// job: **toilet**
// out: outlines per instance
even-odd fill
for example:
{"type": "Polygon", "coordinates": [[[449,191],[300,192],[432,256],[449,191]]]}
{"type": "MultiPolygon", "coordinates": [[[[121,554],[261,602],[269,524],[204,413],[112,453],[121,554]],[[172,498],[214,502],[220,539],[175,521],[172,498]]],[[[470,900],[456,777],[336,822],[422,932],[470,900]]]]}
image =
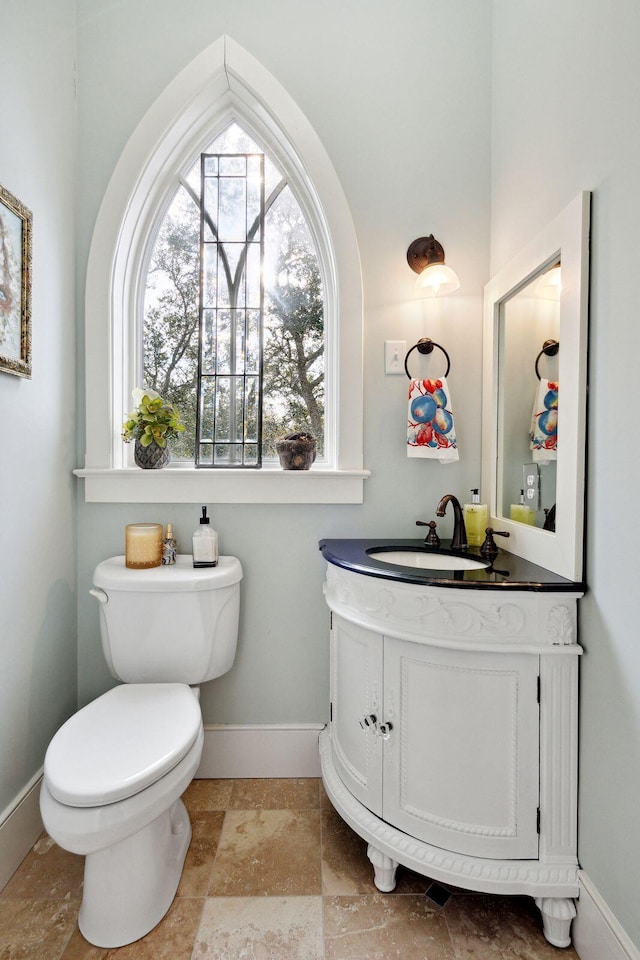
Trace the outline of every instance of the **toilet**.
{"type": "Polygon", "coordinates": [[[237,558],[222,556],[216,567],[193,569],[191,556],[178,555],[176,564],[141,570],[127,569],[123,555],[100,562],[94,573],[92,593],[99,603],[102,646],[110,672],[122,682],[74,714],[54,736],[46,752],[40,804],[44,825],[52,839],[63,848],[86,857],[79,927],[84,937],[95,946],[110,948],[122,946],[147,934],[171,907],[192,833],[188,815],[180,797],[196,773],[205,741],[199,701],[199,684],[224,674],[233,664],[237,645],[241,565],[237,558]]]}

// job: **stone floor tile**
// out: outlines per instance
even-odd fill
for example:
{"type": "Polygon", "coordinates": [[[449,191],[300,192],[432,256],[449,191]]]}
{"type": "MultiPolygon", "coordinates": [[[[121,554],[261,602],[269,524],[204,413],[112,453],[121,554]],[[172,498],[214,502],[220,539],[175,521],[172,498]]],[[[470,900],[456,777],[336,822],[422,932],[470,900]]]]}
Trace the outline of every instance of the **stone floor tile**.
{"type": "Polygon", "coordinates": [[[254,960],[323,960],[322,919],[322,898],[318,896],[297,896],[293,897],[228,897],[207,899],[196,939],[193,955],[198,960],[239,960],[243,958],[254,960]]]}
{"type": "MultiPolygon", "coordinates": [[[[322,844],[322,888],[324,894],[338,896],[376,893],[373,867],[367,856],[367,842],[358,836],[332,808],[323,810],[321,814],[322,844]]],[[[400,866],[396,875],[396,887],[393,894],[423,894],[433,881],[400,866]]]]}
{"type": "Polygon", "coordinates": [[[227,811],[209,884],[209,896],[295,896],[321,894],[320,847],[320,813],[315,811],[262,810],[258,811],[227,811]]]}
{"type": "Polygon", "coordinates": [[[194,779],[181,797],[189,813],[196,812],[227,810],[235,781],[226,779],[194,779]]]}
{"type": "Polygon", "coordinates": [[[193,898],[175,899],[162,921],[145,937],[131,944],[118,948],[99,948],[87,943],[77,928],[59,960],[190,960],[204,904],[204,899],[193,898]]]}
{"type": "Polygon", "coordinates": [[[87,943],[77,929],[77,915],[81,899],[84,858],[63,851],[44,833],[0,894],[0,960],[241,960],[439,960],[579,960],[573,948],[558,951],[543,938],[541,917],[531,897],[488,896],[443,883],[442,907],[425,895],[432,881],[399,866],[396,889],[389,895],[376,891],[365,844],[334,810],[319,779],[290,780],[194,780],[184,795],[194,830],[176,900],[164,920],[142,940],[118,949],[98,948],[87,943]]]}
{"type": "Polygon", "coordinates": [[[58,960],[76,924],[79,905],[78,900],[44,899],[0,899],[0,960],[58,960]]]}
{"type": "Polygon", "coordinates": [[[320,806],[321,810],[335,810],[327,794],[322,781],[320,781],[320,806]]]}
{"type": "Polygon", "coordinates": [[[320,809],[320,785],[318,779],[301,778],[299,779],[239,779],[234,781],[233,790],[229,806],[230,810],[269,809],[320,809]]]}
{"type": "Polygon", "coordinates": [[[342,895],[369,894],[375,892],[373,885],[373,868],[366,854],[367,843],[355,833],[332,808],[323,810],[321,814],[322,844],[322,894],[338,896],[342,895]]]}
{"type": "Polygon", "coordinates": [[[206,897],[209,879],[216,854],[219,840],[225,815],[224,811],[191,812],[190,817],[192,829],[192,837],[177,892],[177,897],[206,897]]]}
{"type": "Polygon", "coordinates": [[[572,946],[561,951],[547,942],[543,935],[541,917],[532,898],[524,897],[477,895],[456,895],[449,900],[443,910],[455,949],[457,960],[557,960],[561,954],[562,960],[579,960],[572,946]]]}
{"type": "Polygon", "coordinates": [[[2,891],[0,899],[14,898],[21,899],[81,899],[84,870],[84,857],[62,850],[46,833],[41,836],[2,891]]]}
{"type": "Polygon", "coordinates": [[[397,896],[375,894],[370,896],[324,897],[324,921],[325,957],[329,960],[457,960],[443,913],[424,897],[415,895],[397,896]]]}

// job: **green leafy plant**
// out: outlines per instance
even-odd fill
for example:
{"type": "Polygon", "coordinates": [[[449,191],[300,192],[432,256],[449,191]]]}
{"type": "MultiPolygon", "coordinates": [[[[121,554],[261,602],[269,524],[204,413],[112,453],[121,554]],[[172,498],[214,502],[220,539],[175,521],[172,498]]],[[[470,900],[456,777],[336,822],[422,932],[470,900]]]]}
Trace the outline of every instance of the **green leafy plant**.
{"type": "Polygon", "coordinates": [[[122,428],[122,437],[125,442],[138,441],[146,448],[153,443],[162,448],[166,447],[169,438],[185,430],[176,408],[173,404],[164,401],[154,390],[135,388],[132,393],[134,403],[136,407],[134,411],[128,414],[122,428]]]}

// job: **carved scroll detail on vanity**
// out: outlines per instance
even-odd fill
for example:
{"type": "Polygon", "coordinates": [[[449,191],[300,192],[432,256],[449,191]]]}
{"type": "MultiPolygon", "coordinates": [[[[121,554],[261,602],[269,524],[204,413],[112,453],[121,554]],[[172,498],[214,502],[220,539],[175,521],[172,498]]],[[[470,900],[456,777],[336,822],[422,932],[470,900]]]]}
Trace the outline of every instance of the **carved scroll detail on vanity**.
{"type": "Polygon", "coordinates": [[[547,621],[547,632],[550,642],[555,645],[562,644],[572,644],[576,642],[576,628],[574,616],[571,611],[564,606],[553,606],[548,612],[547,621]]]}
{"type": "Polygon", "coordinates": [[[485,640],[497,645],[525,641],[537,644],[552,642],[550,638],[541,637],[538,628],[538,607],[535,595],[521,594],[502,599],[493,594],[441,588],[393,582],[360,575],[329,564],[325,587],[326,599],[332,609],[347,617],[373,629],[393,627],[412,639],[420,640],[426,634],[449,640],[473,644],[485,640]]]}

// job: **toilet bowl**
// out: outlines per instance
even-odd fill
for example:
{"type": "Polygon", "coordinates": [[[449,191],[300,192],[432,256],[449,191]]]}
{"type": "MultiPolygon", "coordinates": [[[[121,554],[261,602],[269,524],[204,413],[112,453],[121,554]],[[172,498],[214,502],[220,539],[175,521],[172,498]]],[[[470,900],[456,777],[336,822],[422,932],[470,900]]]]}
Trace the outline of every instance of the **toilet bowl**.
{"type": "Polygon", "coordinates": [[[198,689],[188,685],[217,675],[233,663],[237,638],[239,581],[243,574],[238,560],[210,570],[190,571],[184,556],[173,575],[149,570],[130,578],[123,571],[125,558],[115,558],[96,568],[93,591],[100,601],[102,642],[113,673],[144,677],[145,682],[129,682],[116,686],[77,712],[57,731],[46,753],[40,803],[44,825],[50,835],[62,848],[85,856],[85,877],[78,925],[84,937],[98,947],[120,947],[145,935],[164,917],[176,893],[191,835],[189,816],[180,798],[199,766],[204,740],[198,689]],[[140,615],[160,606],[166,626],[176,628],[188,618],[190,634],[166,632],[144,629],[140,615]],[[167,681],[167,670],[180,675],[178,682],[167,681]],[[158,660],[156,667],[149,663],[150,655],[158,660]]]}

